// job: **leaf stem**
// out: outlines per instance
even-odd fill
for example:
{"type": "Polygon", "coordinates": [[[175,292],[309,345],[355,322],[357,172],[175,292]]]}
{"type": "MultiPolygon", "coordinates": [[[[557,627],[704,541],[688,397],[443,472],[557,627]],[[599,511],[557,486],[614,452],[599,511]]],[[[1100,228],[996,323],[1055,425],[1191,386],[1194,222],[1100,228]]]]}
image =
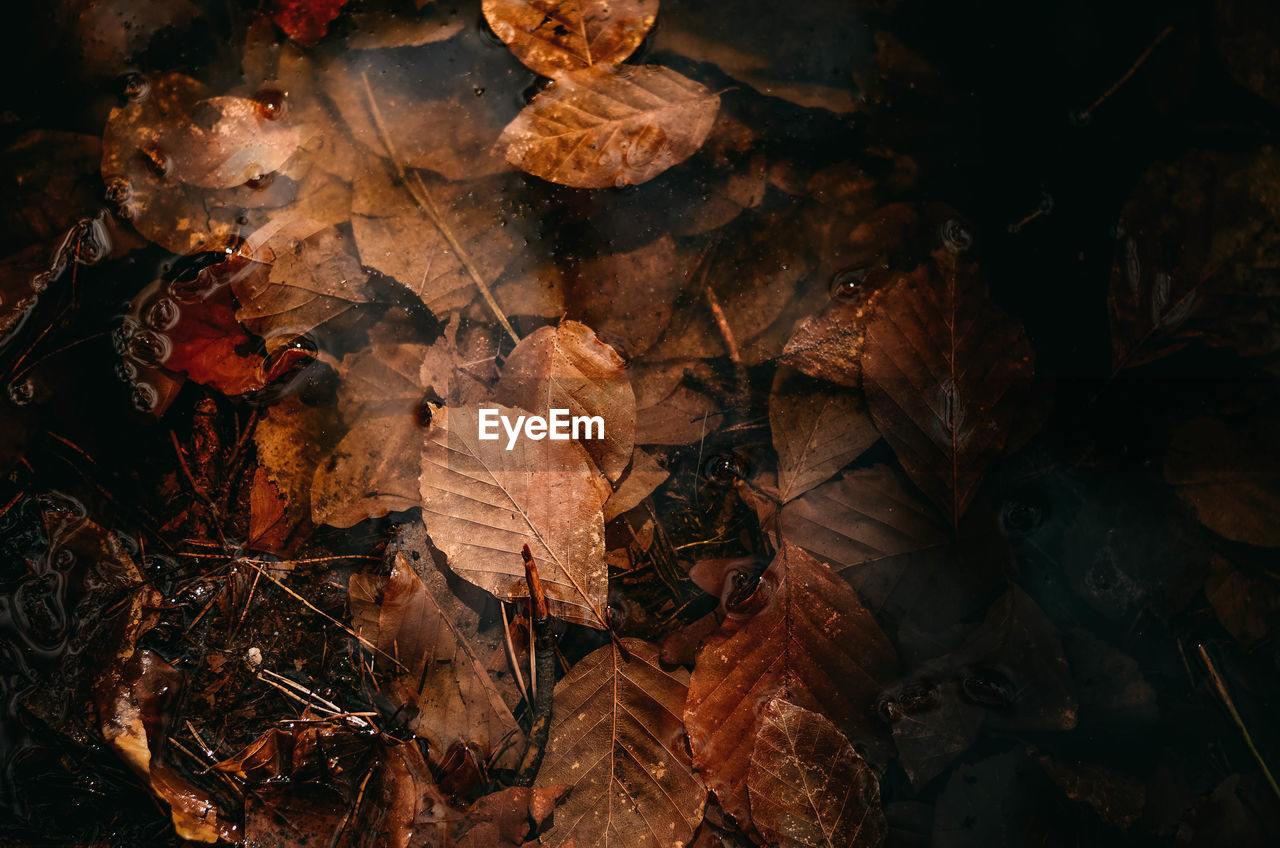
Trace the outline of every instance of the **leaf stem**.
{"type": "Polygon", "coordinates": [[[543,680],[541,687],[535,683],[532,705],[532,723],[527,739],[527,746],[515,780],[515,786],[531,786],[536,778],[548,741],[552,714],[555,679],[555,647],[551,627],[552,621],[535,562],[526,544],[522,550],[533,613],[534,646],[537,676],[543,680]]]}

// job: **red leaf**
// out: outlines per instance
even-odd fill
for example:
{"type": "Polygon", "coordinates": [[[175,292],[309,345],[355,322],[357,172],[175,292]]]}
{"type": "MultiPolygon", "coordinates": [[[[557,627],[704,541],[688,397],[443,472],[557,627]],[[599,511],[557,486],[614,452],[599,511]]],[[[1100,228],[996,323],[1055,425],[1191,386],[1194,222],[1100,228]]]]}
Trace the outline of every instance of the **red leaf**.
{"type": "Polygon", "coordinates": [[[273,0],[271,18],[288,35],[301,44],[313,44],[325,35],[329,24],[336,19],[347,0],[273,0]]]}

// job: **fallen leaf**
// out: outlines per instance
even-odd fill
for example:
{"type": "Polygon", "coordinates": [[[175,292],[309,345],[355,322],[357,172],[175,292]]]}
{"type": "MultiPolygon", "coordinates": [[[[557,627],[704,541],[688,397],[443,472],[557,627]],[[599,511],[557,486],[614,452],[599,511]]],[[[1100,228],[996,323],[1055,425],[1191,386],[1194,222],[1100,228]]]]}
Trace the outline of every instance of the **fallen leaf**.
{"type": "Polygon", "coordinates": [[[913,480],[955,525],[978,490],[987,466],[1003,452],[1012,435],[1025,427],[1032,372],[1032,351],[1020,323],[991,303],[972,263],[939,253],[940,264],[921,265],[912,274],[900,276],[884,293],[867,331],[862,362],[865,392],[873,420],[913,480]]]}
{"type": "Polygon", "coordinates": [[[753,826],[772,844],[810,848],[857,848],[882,845],[888,829],[880,805],[879,779],[834,725],[822,715],[775,696],[764,708],[751,759],[747,780],[753,826]]]}
{"type": "Polygon", "coordinates": [[[719,96],[698,83],[662,66],[627,66],[615,72],[591,67],[565,74],[538,95],[503,131],[497,143],[511,164],[548,181],[579,188],[600,188],[643,183],[686,159],[699,148],[710,132],[719,106],[719,96]]]}
{"type": "Polygon", "coordinates": [[[482,5],[484,16],[490,27],[520,61],[539,74],[554,78],[585,67],[617,65],[633,53],[653,25],[659,5],[658,0],[484,0],[482,5]]]}
{"type": "Polygon", "coordinates": [[[397,657],[394,682],[383,689],[393,702],[409,711],[408,727],[418,736],[427,740],[434,756],[440,757],[455,741],[477,746],[487,757],[490,752],[504,751],[495,761],[508,768],[517,766],[523,751],[523,736],[507,704],[486,671],[484,662],[470,638],[479,627],[479,616],[449,591],[444,577],[427,558],[418,561],[428,581],[424,581],[404,553],[397,554],[382,599],[377,645],[382,654],[397,657]]]}
{"type": "MultiPolygon", "coordinates": [[[[424,520],[434,545],[447,555],[451,569],[464,578],[509,603],[528,596],[521,546],[528,544],[538,568],[552,614],[567,621],[604,628],[608,572],[604,562],[602,507],[611,489],[579,442],[518,438],[510,451],[501,439],[480,441],[478,410],[472,406],[435,411],[424,441],[420,482],[424,520]]],[[[492,407],[512,421],[527,412],[500,406],[492,407]]]]}
{"type": "Polygon", "coordinates": [[[198,101],[188,119],[171,128],[156,141],[167,160],[165,177],[193,185],[213,189],[229,189],[264,177],[280,169],[298,148],[301,140],[295,129],[265,110],[259,102],[244,97],[217,96],[198,101]]]}
{"type": "Polygon", "coordinates": [[[257,549],[285,556],[303,542],[311,530],[312,504],[312,479],[326,452],[331,449],[334,440],[331,409],[306,405],[296,396],[289,396],[269,408],[256,425],[253,436],[257,451],[258,467],[255,472],[251,499],[250,542],[257,549]]]}
{"type": "Polygon", "coordinates": [[[768,700],[777,696],[822,712],[858,743],[883,749],[882,732],[872,721],[870,707],[885,684],[896,676],[897,656],[886,637],[852,591],[830,569],[794,545],[785,543],[756,585],[739,586],[732,572],[725,583],[730,615],[717,633],[706,641],[697,655],[684,716],[695,765],[725,810],[743,824],[750,822],[747,783],[751,748],[761,723],[760,711],[768,700]]]}
{"type": "Polygon", "coordinates": [[[669,473],[657,461],[652,454],[637,448],[633,454],[629,468],[614,492],[604,504],[604,520],[608,522],[639,505],[659,486],[668,479],[669,473]]]}
{"type": "Polygon", "coordinates": [[[1266,547],[1280,547],[1280,529],[1275,520],[1280,504],[1280,474],[1274,466],[1272,448],[1277,420],[1274,409],[1227,419],[1202,417],[1186,422],[1175,430],[1165,455],[1164,477],[1181,499],[1192,507],[1205,527],[1231,540],[1266,547]]]}
{"type": "Polygon", "coordinates": [[[769,399],[769,420],[773,443],[778,455],[778,491],[781,504],[788,503],[831,477],[877,441],[879,437],[860,394],[825,386],[785,368],[778,368],[769,399]]]}
{"type": "Polygon", "coordinates": [[[567,409],[570,416],[598,417],[603,420],[601,436],[582,440],[581,444],[610,481],[617,481],[631,460],[634,443],[635,419],[635,398],[622,358],[609,346],[600,341],[589,326],[567,319],[555,327],[543,327],[521,340],[508,356],[493,396],[501,403],[547,417],[552,409],[567,409]]]}
{"type": "Polygon", "coordinates": [[[348,0],[272,0],[272,20],[290,37],[303,44],[311,44],[319,40],[326,34],[328,27],[338,16],[348,0]]]}
{"type": "Polygon", "coordinates": [[[1272,619],[1280,613],[1280,589],[1269,577],[1238,568],[1222,557],[1215,555],[1211,561],[1210,572],[1204,586],[1204,592],[1220,624],[1246,649],[1251,648],[1270,634],[1272,619]]]}
{"type": "Polygon", "coordinates": [[[1195,338],[1233,347],[1244,355],[1265,355],[1280,349],[1280,335],[1274,330],[1280,313],[1280,295],[1272,271],[1280,257],[1280,231],[1273,222],[1280,205],[1280,153],[1268,146],[1249,153],[1191,152],[1176,162],[1158,162],[1150,167],[1121,212],[1108,301],[1111,318],[1114,369],[1138,366],[1171,353],[1195,338]]]}
{"type": "Polygon", "coordinates": [[[1280,16],[1271,4],[1254,0],[1217,0],[1214,5],[1214,27],[1219,57],[1235,80],[1274,106],[1280,105],[1280,58],[1275,54],[1274,45],[1280,33],[1280,16]]]}
{"type": "Polygon", "coordinates": [[[571,843],[582,848],[683,846],[691,840],[702,816],[707,791],[693,771],[685,746],[682,716],[689,676],[682,668],[667,672],[659,665],[656,648],[638,639],[622,639],[626,653],[609,643],[578,662],[556,686],[550,737],[536,785],[542,787],[564,784],[573,787],[550,830],[542,838],[542,844],[556,848],[571,843]]]}

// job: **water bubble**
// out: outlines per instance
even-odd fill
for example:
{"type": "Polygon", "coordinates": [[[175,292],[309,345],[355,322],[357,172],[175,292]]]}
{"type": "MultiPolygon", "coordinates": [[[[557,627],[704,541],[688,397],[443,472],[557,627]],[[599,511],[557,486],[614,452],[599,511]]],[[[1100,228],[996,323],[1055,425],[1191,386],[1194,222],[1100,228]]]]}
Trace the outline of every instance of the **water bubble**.
{"type": "Polygon", "coordinates": [[[144,162],[155,175],[162,177],[169,171],[171,163],[169,157],[157,145],[147,145],[139,148],[139,152],[144,162]]]}
{"type": "Polygon", "coordinates": [[[10,382],[8,389],[8,395],[11,402],[17,406],[25,406],[29,404],[34,400],[36,393],[36,388],[34,382],[29,378],[22,378],[10,382]]]}
{"type": "Polygon", "coordinates": [[[131,73],[125,78],[122,90],[123,97],[131,102],[139,102],[149,96],[151,85],[149,80],[146,76],[136,73],[131,73]]]}
{"type": "Polygon", "coordinates": [[[485,92],[485,87],[476,86],[473,90],[477,97],[483,96],[485,92]]]}
{"type": "Polygon", "coordinates": [[[131,183],[125,178],[116,176],[107,181],[105,195],[107,200],[112,203],[118,206],[125,203],[132,197],[133,191],[131,183]]]}
{"type": "Polygon", "coordinates": [[[941,237],[946,248],[953,253],[962,253],[971,248],[973,243],[973,236],[970,230],[957,218],[949,218],[941,227],[941,237]]]}
{"type": "Polygon", "coordinates": [[[255,190],[264,190],[270,186],[274,181],[275,177],[275,172],[267,172],[263,173],[261,167],[254,165],[249,170],[250,173],[256,173],[256,176],[250,177],[245,183],[246,186],[255,190]]]}
{"type": "Polygon", "coordinates": [[[129,339],[127,347],[127,354],[134,359],[143,364],[157,365],[162,364],[168,359],[172,351],[172,344],[166,335],[148,330],[139,330],[129,339]]]}
{"type": "Polygon", "coordinates": [[[834,275],[830,287],[830,293],[833,298],[844,300],[850,300],[857,296],[867,275],[867,268],[847,268],[839,271],[834,275]]]}
{"type": "Polygon", "coordinates": [[[138,370],[135,364],[128,360],[123,360],[116,365],[115,370],[116,375],[122,382],[131,383],[138,377],[138,370]]]}
{"type": "Polygon", "coordinates": [[[156,407],[159,401],[159,395],[155,388],[149,383],[141,382],[135,384],[132,399],[133,404],[138,411],[145,412],[152,412],[156,407]]]}
{"type": "Polygon", "coordinates": [[[177,324],[180,317],[180,309],[176,301],[169,297],[161,296],[146,308],[143,318],[145,324],[155,330],[160,331],[167,331],[177,324]]]}
{"type": "Polygon", "coordinates": [[[254,99],[257,105],[260,116],[266,120],[277,120],[283,117],[287,111],[287,100],[284,92],[273,88],[265,88],[255,94],[254,99]]]}

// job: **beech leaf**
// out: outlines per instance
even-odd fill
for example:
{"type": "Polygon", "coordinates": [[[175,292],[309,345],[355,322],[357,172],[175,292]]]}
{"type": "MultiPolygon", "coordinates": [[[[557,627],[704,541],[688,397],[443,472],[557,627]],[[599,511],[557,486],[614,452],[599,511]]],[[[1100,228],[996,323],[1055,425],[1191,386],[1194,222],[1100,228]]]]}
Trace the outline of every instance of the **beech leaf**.
{"type": "Polygon", "coordinates": [[[553,78],[584,67],[616,64],[626,59],[639,46],[654,23],[659,4],[658,0],[483,0],[483,12],[490,27],[520,61],[539,74],[553,78]]]}
{"type": "Polygon", "coordinates": [[[659,663],[657,648],[639,639],[622,639],[627,655],[610,643],[584,658],[557,684],[549,742],[536,784],[539,788],[565,783],[573,788],[558,813],[553,827],[542,837],[542,845],[555,848],[571,843],[580,848],[679,848],[690,841],[701,820],[707,791],[694,772],[685,748],[682,716],[689,674],[682,669],[664,670],[659,663]]]}
{"type": "MultiPolygon", "coordinates": [[[[747,776],[752,745],[761,724],[760,707],[771,698],[780,697],[822,712],[860,743],[883,746],[883,731],[873,724],[871,705],[885,684],[896,676],[897,656],[884,633],[850,588],[826,566],[796,546],[784,543],[751,595],[732,605],[722,628],[705,642],[696,659],[684,715],[695,764],[724,808],[742,824],[749,820],[747,776]]],[[[735,586],[732,573],[725,584],[735,586]]]]}
{"type": "Polygon", "coordinates": [[[589,327],[576,321],[563,321],[556,327],[543,327],[521,340],[508,357],[494,395],[499,402],[547,417],[552,408],[568,409],[570,415],[603,418],[603,437],[584,440],[583,445],[610,481],[617,481],[631,460],[635,429],[635,397],[621,357],[609,346],[600,341],[589,327]]]}
{"type": "MultiPolygon", "coordinates": [[[[552,614],[568,621],[604,629],[608,582],[604,554],[602,506],[611,490],[579,442],[518,437],[510,451],[502,439],[480,441],[478,410],[474,406],[437,410],[424,441],[420,482],[424,520],[434,545],[446,554],[453,571],[505,602],[529,597],[521,546],[528,545],[536,562],[552,614]]],[[[496,405],[499,414],[513,421],[528,412],[496,405]]]]}
{"type": "Polygon", "coordinates": [[[860,394],[832,387],[825,386],[781,367],[775,377],[769,402],[769,418],[773,443],[778,454],[778,489],[780,501],[785,504],[829,478],[877,441],[879,437],[860,394]]]}
{"type": "Polygon", "coordinates": [[[508,162],[530,174],[555,183],[583,189],[641,184],[686,159],[700,147],[710,133],[719,105],[719,96],[698,83],[662,66],[628,66],[616,72],[589,67],[562,76],[540,94],[504,129],[498,141],[508,162]]]}
{"type": "Polygon", "coordinates": [[[973,264],[942,256],[941,265],[923,262],[912,274],[902,276],[882,295],[876,315],[867,329],[862,365],[865,391],[872,417],[913,481],[956,524],[977,491],[987,466],[1002,453],[1015,427],[1027,414],[1027,400],[1033,371],[1031,348],[1020,323],[992,304],[973,264]]]}
{"type": "Polygon", "coordinates": [[[824,716],[780,698],[773,698],[764,709],[747,776],[753,824],[770,843],[791,848],[869,848],[883,844],[888,828],[881,808],[878,778],[834,725],[824,716]]]}

